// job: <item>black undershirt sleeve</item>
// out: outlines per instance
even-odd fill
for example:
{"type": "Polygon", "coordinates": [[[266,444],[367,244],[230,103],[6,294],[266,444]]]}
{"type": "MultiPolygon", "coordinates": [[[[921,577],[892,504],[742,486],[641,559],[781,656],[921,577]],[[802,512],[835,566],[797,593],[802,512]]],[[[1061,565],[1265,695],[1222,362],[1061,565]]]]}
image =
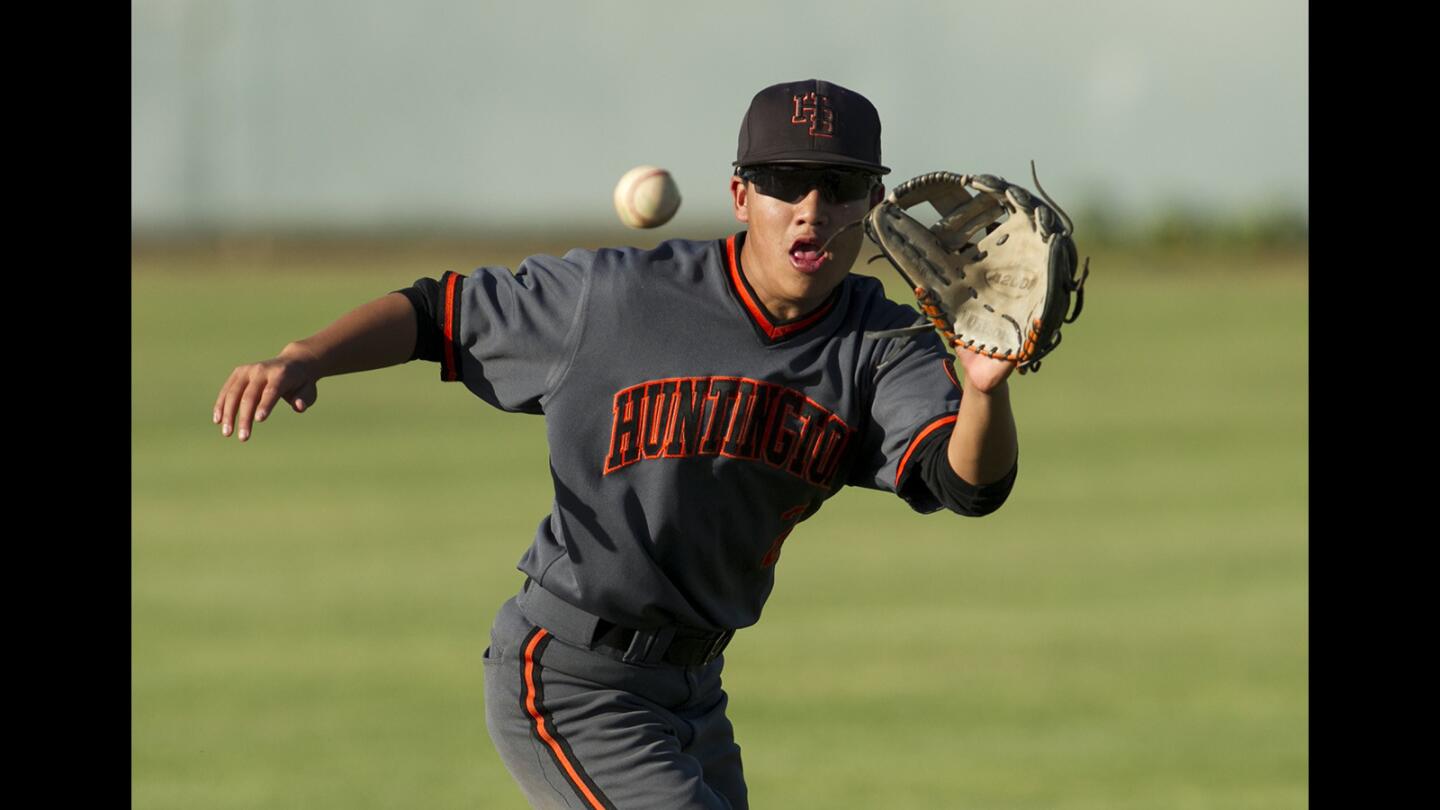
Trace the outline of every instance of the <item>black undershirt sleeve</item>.
{"type": "Polygon", "coordinates": [[[949,431],[937,431],[925,438],[915,452],[919,464],[918,475],[909,475],[905,483],[907,487],[925,486],[945,508],[962,515],[980,517],[997,511],[1010,495],[1018,470],[1018,458],[1008,473],[998,481],[979,486],[969,483],[955,473],[948,460],[947,450],[949,431]]]}
{"type": "Polygon", "coordinates": [[[430,278],[420,278],[410,287],[394,291],[403,295],[410,301],[415,312],[417,331],[416,343],[409,360],[417,359],[438,362],[443,359],[444,334],[441,327],[438,313],[442,311],[441,302],[442,288],[437,280],[430,278]]]}

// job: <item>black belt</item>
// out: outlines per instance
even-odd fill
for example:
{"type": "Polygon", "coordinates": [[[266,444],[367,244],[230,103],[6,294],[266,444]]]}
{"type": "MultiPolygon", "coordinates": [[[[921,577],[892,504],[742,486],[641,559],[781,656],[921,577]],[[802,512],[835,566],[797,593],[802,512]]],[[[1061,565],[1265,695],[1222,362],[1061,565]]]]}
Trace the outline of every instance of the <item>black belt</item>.
{"type": "Polygon", "coordinates": [[[676,625],[647,630],[628,628],[614,624],[568,603],[541,587],[532,580],[527,581],[517,601],[522,611],[531,622],[544,628],[562,641],[604,653],[627,663],[646,664],[664,663],[688,667],[708,664],[721,654],[733,636],[734,630],[713,632],[676,625]]]}

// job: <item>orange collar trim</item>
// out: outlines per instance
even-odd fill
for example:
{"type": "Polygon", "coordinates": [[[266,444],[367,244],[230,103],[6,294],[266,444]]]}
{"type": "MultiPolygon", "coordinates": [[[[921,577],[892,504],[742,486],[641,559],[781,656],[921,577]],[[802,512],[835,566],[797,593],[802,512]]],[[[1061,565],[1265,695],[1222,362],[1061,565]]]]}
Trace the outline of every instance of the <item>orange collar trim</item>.
{"type": "Polygon", "coordinates": [[[779,325],[773,323],[764,309],[751,293],[740,271],[738,253],[736,248],[737,234],[732,234],[725,242],[730,277],[733,286],[750,316],[758,328],[772,341],[781,339],[807,328],[825,317],[834,306],[836,296],[832,294],[815,312],[796,321],[779,325]]]}

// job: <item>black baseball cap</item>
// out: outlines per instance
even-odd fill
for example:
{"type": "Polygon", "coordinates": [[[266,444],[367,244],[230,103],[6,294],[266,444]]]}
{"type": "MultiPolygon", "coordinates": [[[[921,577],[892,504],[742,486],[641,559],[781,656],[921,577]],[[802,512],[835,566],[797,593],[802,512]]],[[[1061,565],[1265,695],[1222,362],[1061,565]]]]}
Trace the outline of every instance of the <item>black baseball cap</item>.
{"type": "Polygon", "coordinates": [[[811,79],[773,85],[762,90],[754,96],[740,127],[737,158],[733,165],[741,168],[761,164],[817,164],[853,167],[885,175],[891,169],[881,164],[880,138],[881,128],[878,112],[872,103],[859,93],[823,80],[811,79]]]}

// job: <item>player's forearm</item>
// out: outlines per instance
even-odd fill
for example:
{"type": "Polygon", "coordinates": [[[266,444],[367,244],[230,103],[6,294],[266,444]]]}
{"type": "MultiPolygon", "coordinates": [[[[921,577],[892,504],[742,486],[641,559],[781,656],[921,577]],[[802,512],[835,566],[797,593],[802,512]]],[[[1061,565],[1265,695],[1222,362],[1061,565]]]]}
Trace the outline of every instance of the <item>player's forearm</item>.
{"type": "Polygon", "coordinates": [[[417,331],[414,308],[402,294],[391,293],[354,309],[311,337],[292,342],[283,349],[280,356],[303,358],[314,371],[316,379],[336,375],[376,369],[404,363],[409,359],[414,349],[417,331]]]}
{"type": "Polygon", "coordinates": [[[1008,382],[1002,382],[988,394],[977,390],[967,382],[947,449],[948,460],[954,472],[967,482],[977,486],[992,483],[1004,478],[1015,464],[1018,453],[1018,436],[1009,398],[1008,382]]]}

